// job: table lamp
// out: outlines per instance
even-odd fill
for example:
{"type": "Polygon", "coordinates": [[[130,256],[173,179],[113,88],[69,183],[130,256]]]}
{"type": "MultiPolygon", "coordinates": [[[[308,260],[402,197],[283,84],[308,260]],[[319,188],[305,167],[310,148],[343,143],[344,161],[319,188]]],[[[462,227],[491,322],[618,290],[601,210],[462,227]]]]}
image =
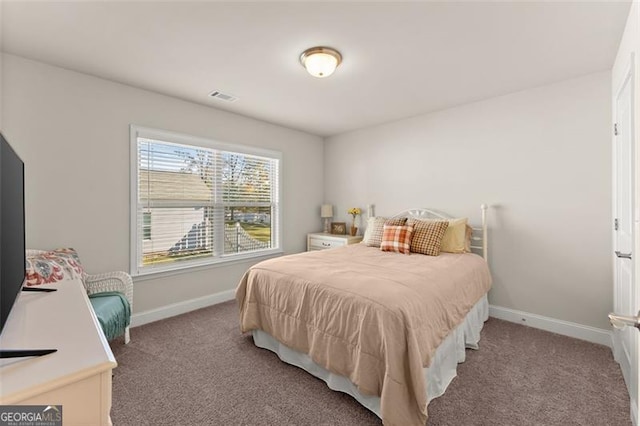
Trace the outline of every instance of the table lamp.
{"type": "Polygon", "coordinates": [[[321,216],[324,220],[324,233],[329,233],[330,231],[330,220],[333,216],[333,206],[330,204],[325,204],[321,206],[321,216]]]}

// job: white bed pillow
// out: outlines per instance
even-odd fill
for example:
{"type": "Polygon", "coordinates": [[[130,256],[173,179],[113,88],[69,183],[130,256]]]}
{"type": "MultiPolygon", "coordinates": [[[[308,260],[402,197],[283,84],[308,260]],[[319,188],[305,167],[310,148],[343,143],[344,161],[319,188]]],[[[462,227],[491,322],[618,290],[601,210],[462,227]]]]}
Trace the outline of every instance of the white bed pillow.
{"type": "Polygon", "coordinates": [[[369,217],[367,221],[366,228],[363,237],[362,243],[367,244],[371,239],[372,234],[373,232],[373,228],[375,224],[375,217],[369,217]]]}

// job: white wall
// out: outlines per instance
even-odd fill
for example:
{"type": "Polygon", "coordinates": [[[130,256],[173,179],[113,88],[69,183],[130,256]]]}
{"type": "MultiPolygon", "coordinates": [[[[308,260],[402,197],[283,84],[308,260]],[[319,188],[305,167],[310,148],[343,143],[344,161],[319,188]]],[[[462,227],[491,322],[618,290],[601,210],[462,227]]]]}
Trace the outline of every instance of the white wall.
{"type": "Polygon", "coordinates": [[[490,294],[490,304],[600,328],[609,328],[606,315],[612,307],[611,226],[610,72],[602,72],[584,77],[332,137],[325,144],[325,201],[335,205],[342,220],[349,221],[346,209],[375,203],[377,215],[390,215],[411,207],[431,207],[459,216],[469,216],[475,224],[480,222],[480,203],[491,203],[489,245],[494,284],[490,294]]]}
{"type": "MultiPolygon", "coordinates": [[[[129,123],[158,128],[233,143],[255,146],[283,152],[283,214],[284,250],[289,253],[305,250],[305,234],[320,228],[319,207],[322,201],[322,171],[323,141],[318,137],[252,119],[10,55],[4,55],[4,125],[3,132],[26,164],[26,195],[27,247],[35,248],[75,247],[89,274],[129,268],[129,123]]],[[[234,288],[251,262],[242,263],[136,282],[134,294],[134,312],[140,312],[234,288]]]]}
{"type": "MultiPolygon", "coordinates": [[[[496,205],[491,211],[490,249],[494,286],[490,296],[491,304],[607,329],[606,315],[612,306],[610,215],[611,179],[610,126],[611,75],[606,72],[329,138],[324,147],[324,198],[323,193],[323,144],[320,138],[218,110],[9,55],[3,55],[3,132],[25,161],[27,169],[27,245],[35,248],[76,247],[89,273],[128,269],[129,253],[129,149],[128,125],[132,123],[284,152],[284,250],[289,253],[304,250],[304,233],[319,230],[318,205],[323,201],[334,203],[338,218],[348,222],[347,208],[374,203],[378,214],[392,214],[409,207],[435,207],[479,222],[479,205],[484,202],[496,205]]],[[[135,312],[140,312],[233,288],[251,262],[235,264],[135,283],[135,312]]]]}

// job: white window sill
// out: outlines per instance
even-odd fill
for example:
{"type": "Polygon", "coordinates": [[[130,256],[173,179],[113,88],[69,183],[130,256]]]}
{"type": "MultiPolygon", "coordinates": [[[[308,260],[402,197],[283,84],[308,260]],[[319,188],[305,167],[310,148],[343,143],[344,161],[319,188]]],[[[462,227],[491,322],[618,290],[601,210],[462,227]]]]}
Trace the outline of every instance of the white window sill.
{"type": "Polygon", "coordinates": [[[259,254],[253,253],[249,254],[231,255],[206,261],[198,264],[191,264],[177,267],[150,269],[136,273],[131,275],[134,282],[138,282],[167,277],[181,274],[222,267],[234,265],[240,263],[253,262],[257,262],[284,255],[283,249],[272,249],[259,254]]]}

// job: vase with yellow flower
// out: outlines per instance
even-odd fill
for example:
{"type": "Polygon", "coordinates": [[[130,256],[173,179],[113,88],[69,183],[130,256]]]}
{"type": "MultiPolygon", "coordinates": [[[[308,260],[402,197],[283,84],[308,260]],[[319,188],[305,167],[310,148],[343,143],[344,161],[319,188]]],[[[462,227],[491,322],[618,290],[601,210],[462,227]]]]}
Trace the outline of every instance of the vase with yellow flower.
{"type": "Polygon", "coordinates": [[[356,207],[348,209],[348,214],[352,215],[352,224],[350,230],[350,235],[354,237],[357,233],[358,228],[355,225],[356,221],[356,217],[361,214],[361,209],[356,207]]]}

